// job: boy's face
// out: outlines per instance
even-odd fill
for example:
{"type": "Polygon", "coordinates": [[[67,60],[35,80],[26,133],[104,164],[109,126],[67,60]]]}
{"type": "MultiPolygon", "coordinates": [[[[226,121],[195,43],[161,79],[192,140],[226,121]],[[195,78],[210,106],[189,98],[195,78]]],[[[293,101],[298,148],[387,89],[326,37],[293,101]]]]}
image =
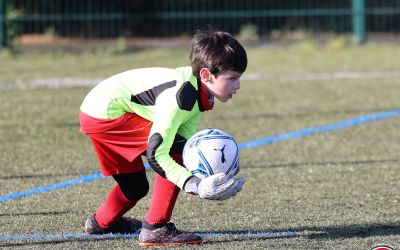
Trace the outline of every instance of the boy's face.
{"type": "Polygon", "coordinates": [[[241,73],[233,71],[228,71],[220,74],[216,77],[212,74],[206,69],[209,72],[204,72],[203,76],[200,72],[202,82],[205,84],[209,92],[217,99],[222,102],[227,102],[237,91],[240,87],[240,81],[241,73]]]}

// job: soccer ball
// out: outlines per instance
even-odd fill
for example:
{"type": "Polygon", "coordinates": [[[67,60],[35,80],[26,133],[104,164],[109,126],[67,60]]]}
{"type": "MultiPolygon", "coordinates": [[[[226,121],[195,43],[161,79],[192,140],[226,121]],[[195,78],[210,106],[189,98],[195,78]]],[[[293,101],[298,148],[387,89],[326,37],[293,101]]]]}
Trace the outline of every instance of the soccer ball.
{"type": "Polygon", "coordinates": [[[225,173],[228,177],[236,175],[239,171],[239,149],[233,137],[224,131],[214,128],[209,128],[198,132],[191,137],[185,144],[183,152],[183,160],[184,166],[196,176],[202,178],[218,173],[225,173]]]}

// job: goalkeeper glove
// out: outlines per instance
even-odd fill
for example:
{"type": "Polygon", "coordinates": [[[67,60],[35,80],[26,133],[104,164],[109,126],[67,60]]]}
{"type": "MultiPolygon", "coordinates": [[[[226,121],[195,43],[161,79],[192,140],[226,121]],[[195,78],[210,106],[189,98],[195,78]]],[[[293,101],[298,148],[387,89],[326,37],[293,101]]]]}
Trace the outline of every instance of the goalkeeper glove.
{"type": "Polygon", "coordinates": [[[190,177],[184,186],[184,190],[189,193],[198,194],[201,198],[213,200],[225,200],[230,198],[234,196],[243,189],[244,181],[244,177],[236,178],[229,178],[223,173],[213,175],[209,176],[203,179],[201,179],[195,176],[190,177]]]}

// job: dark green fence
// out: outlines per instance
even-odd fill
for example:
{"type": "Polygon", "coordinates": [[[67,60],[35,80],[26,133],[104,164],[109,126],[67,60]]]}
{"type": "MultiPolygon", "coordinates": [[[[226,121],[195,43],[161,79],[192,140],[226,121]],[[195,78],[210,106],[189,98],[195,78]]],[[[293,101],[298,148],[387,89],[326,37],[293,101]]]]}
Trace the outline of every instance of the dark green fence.
{"type": "Polygon", "coordinates": [[[400,34],[400,0],[111,0],[0,0],[0,46],[4,46],[15,39],[26,34],[45,34],[60,37],[86,39],[96,39],[126,37],[165,37],[189,35],[193,30],[210,26],[237,34],[246,29],[250,29],[259,36],[268,39],[273,34],[300,30],[312,34],[353,34],[357,43],[363,43],[368,35],[376,33],[387,34],[400,34]]]}

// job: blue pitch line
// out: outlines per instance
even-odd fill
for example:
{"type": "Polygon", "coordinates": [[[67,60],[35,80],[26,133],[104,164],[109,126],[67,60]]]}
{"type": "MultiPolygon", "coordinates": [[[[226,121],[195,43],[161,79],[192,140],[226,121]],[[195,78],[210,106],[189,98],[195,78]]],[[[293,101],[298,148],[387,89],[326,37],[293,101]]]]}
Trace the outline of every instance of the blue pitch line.
{"type": "Polygon", "coordinates": [[[95,173],[85,176],[69,180],[62,182],[55,183],[50,185],[42,186],[37,188],[26,190],[21,192],[13,193],[0,197],[0,203],[10,200],[11,200],[24,197],[30,195],[46,192],[64,188],[78,184],[90,182],[94,181],[101,178],[104,178],[100,172],[95,172],[95,173]]]}
{"type": "Polygon", "coordinates": [[[256,147],[263,145],[285,140],[302,137],[322,132],[326,132],[341,129],[347,128],[353,126],[378,120],[387,119],[396,116],[400,116],[400,110],[394,110],[390,111],[377,113],[359,117],[348,120],[322,126],[309,128],[302,130],[291,132],[270,137],[266,137],[261,139],[242,143],[238,145],[240,150],[256,147]]]}
{"type": "MultiPolygon", "coordinates": [[[[276,136],[268,137],[239,144],[239,150],[247,149],[285,140],[302,137],[313,134],[347,128],[353,126],[378,120],[386,119],[400,115],[400,110],[392,110],[390,111],[377,113],[359,117],[331,124],[306,129],[282,134],[276,136]]],[[[0,197],[0,203],[7,201],[24,197],[30,195],[51,191],[58,189],[64,188],[78,184],[90,182],[94,181],[103,177],[100,172],[94,172],[96,173],[70,180],[36,188],[9,194],[0,197]]],[[[144,166],[148,169],[148,163],[144,166]]]]}
{"type": "MultiPolygon", "coordinates": [[[[98,235],[76,234],[70,234],[61,234],[39,235],[12,235],[10,234],[0,235],[0,240],[46,240],[85,239],[102,239],[125,238],[137,238],[139,234],[110,234],[98,235]]],[[[272,238],[295,237],[299,235],[297,232],[287,231],[279,232],[249,231],[250,232],[230,233],[221,233],[211,232],[195,233],[201,236],[208,238],[232,237],[249,238],[260,238],[258,239],[272,238]]]]}

